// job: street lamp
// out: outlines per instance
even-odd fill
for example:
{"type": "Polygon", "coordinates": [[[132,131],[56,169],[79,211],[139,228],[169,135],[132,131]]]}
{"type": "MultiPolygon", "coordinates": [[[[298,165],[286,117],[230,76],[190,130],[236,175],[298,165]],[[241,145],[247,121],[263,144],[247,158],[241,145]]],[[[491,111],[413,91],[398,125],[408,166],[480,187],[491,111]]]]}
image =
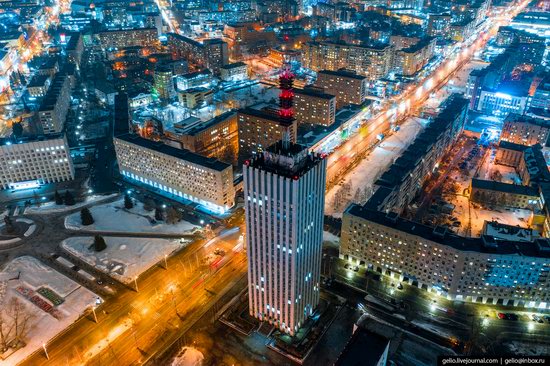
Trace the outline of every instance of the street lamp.
{"type": "Polygon", "coordinates": [[[134,279],[135,287],[135,291],[138,292],[139,292],[138,287],[137,280],[137,276],[135,276],[134,279]]]}
{"type": "Polygon", "coordinates": [[[168,269],[167,260],[167,256],[165,253],[164,258],[165,267],[166,271],[168,269]]]}

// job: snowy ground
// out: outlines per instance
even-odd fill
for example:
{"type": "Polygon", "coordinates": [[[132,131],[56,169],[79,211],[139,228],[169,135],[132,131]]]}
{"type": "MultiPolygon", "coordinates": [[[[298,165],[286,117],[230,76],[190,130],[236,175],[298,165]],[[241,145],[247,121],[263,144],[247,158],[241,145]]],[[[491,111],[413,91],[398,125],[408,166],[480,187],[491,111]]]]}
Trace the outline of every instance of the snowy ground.
{"type": "Polygon", "coordinates": [[[340,217],[347,206],[354,198],[357,191],[366,192],[363,196],[363,202],[371,195],[374,183],[378,178],[402,153],[414,140],[417,134],[425,128],[427,121],[416,117],[410,117],[401,126],[399,130],[380,143],[372,152],[344,177],[343,182],[333,187],[326,195],[325,214],[340,217]],[[348,186],[349,193],[341,199],[337,198],[337,193],[343,186],[348,186]]]}
{"type": "Polygon", "coordinates": [[[42,204],[38,207],[37,206],[29,207],[25,208],[24,214],[45,214],[61,212],[79,208],[89,204],[94,203],[100,202],[116,196],[118,194],[113,194],[109,195],[94,195],[86,197],[85,201],[77,203],[71,206],[64,205],[58,205],[54,202],[49,202],[42,204]]]}
{"type": "Polygon", "coordinates": [[[174,360],[172,361],[171,366],[198,366],[202,365],[204,358],[203,354],[198,350],[194,348],[190,347],[184,347],[178,354],[174,360]]]}
{"type": "MultiPolygon", "coordinates": [[[[468,224],[471,223],[471,237],[480,237],[484,221],[496,221],[510,225],[524,227],[528,227],[528,223],[531,212],[530,210],[516,209],[500,207],[495,207],[495,210],[489,210],[485,208],[476,208],[472,205],[470,205],[468,197],[459,194],[455,196],[451,195],[444,198],[456,207],[451,215],[455,217],[460,221],[461,226],[456,230],[458,234],[468,236],[468,224]]],[[[500,165],[494,164],[494,156],[488,152],[479,169],[479,179],[491,179],[491,175],[497,170],[501,173],[502,178],[501,182],[511,183],[518,180],[519,177],[513,168],[500,165]]],[[[468,189],[470,185],[472,177],[474,177],[477,167],[473,165],[470,170],[466,175],[461,172],[453,172],[450,178],[454,180],[460,185],[459,192],[461,193],[468,189]]]]}
{"type": "MultiPolygon", "coordinates": [[[[0,302],[5,307],[12,298],[16,298],[24,304],[27,314],[31,315],[29,332],[25,338],[27,345],[9,356],[6,360],[0,361],[0,365],[15,365],[46,343],[57,334],[79,318],[80,314],[84,313],[86,309],[95,303],[97,295],[47,266],[31,256],[24,256],[16,258],[7,264],[0,274],[0,298],[0,302]],[[47,312],[25,298],[16,288],[36,291],[40,288],[46,288],[54,293],[63,300],[62,304],[51,307],[53,311],[47,312]]],[[[34,294],[45,304],[54,305],[47,298],[35,292],[34,294]]]]}
{"type": "Polygon", "coordinates": [[[337,236],[327,231],[323,231],[323,241],[326,242],[331,243],[329,244],[339,246],[340,240],[341,239],[337,236]]]}
{"type": "Polygon", "coordinates": [[[162,261],[164,257],[181,248],[185,244],[180,244],[179,240],[144,238],[104,237],[107,245],[106,249],[100,252],[90,249],[93,243],[93,237],[72,237],[63,241],[61,245],[64,249],[105,273],[127,284],[133,281],[133,279],[156,263],[162,261]]]}
{"type": "Polygon", "coordinates": [[[506,344],[506,345],[511,353],[521,355],[534,356],[547,355],[549,351],[550,347],[547,343],[524,342],[518,341],[512,341],[506,344]]]}
{"type": "Polygon", "coordinates": [[[147,233],[159,233],[188,234],[198,227],[185,221],[181,221],[173,225],[166,224],[165,222],[155,222],[154,217],[154,211],[145,211],[141,202],[135,202],[135,207],[129,210],[124,209],[123,199],[114,202],[91,207],[90,210],[95,221],[93,225],[85,226],[81,224],[80,212],[76,212],[66,217],[65,222],[65,228],[76,230],[118,232],[147,233]]]}
{"type": "Polygon", "coordinates": [[[514,226],[527,227],[531,211],[520,209],[515,209],[495,208],[495,211],[484,209],[475,209],[473,206],[468,208],[469,202],[468,198],[463,196],[457,196],[452,200],[448,201],[456,206],[452,214],[453,216],[457,217],[462,224],[458,231],[458,234],[463,235],[467,235],[467,228],[468,222],[471,218],[471,237],[479,237],[483,227],[484,221],[496,221],[514,226]]]}

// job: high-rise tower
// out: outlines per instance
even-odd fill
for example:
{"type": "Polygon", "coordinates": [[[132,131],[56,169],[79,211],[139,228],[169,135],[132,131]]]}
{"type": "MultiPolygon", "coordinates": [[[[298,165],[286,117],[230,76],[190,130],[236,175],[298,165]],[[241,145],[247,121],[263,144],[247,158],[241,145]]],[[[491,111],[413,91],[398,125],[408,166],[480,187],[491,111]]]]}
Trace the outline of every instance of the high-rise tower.
{"type": "Polygon", "coordinates": [[[323,155],[310,154],[305,146],[299,145],[286,140],[277,142],[251,160],[246,161],[243,168],[248,257],[249,303],[250,315],[264,321],[268,321],[287,333],[294,334],[318,305],[323,226],[323,217],[326,171],[326,160],[323,155]]]}

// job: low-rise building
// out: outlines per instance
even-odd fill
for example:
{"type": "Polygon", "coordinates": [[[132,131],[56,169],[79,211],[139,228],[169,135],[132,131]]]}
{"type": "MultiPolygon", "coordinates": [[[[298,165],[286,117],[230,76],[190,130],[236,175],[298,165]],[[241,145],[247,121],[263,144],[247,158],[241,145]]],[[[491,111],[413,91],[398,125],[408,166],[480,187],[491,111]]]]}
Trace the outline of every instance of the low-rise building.
{"type": "Polygon", "coordinates": [[[519,185],[487,180],[483,180],[474,178],[471,182],[470,189],[470,201],[487,205],[504,206],[525,209],[531,209],[537,205],[539,198],[538,189],[530,186],[519,185]]]}
{"type": "Polygon", "coordinates": [[[506,118],[503,125],[500,139],[503,141],[529,146],[537,144],[546,145],[550,132],[550,121],[531,117],[514,113],[510,113],[506,118]]]}
{"type": "Polygon", "coordinates": [[[57,135],[49,138],[31,139],[23,139],[15,142],[5,139],[0,141],[0,186],[4,189],[17,189],[36,188],[43,184],[46,184],[74,180],[74,169],[67,141],[65,136],[57,135]]]}
{"type": "Polygon", "coordinates": [[[178,98],[180,103],[185,107],[190,109],[201,108],[207,105],[212,101],[213,97],[213,90],[208,88],[200,87],[188,89],[182,92],[178,92],[178,98]]]}
{"type": "Polygon", "coordinates": [[[343,214],[340,257],[354,264],[362,265],[391,277],[431,291],[452,300],[493,304],[550,308],[550,280],[549,276],[550,258],[550,244],[548,239],[539,239],[532,242],[497,240],[492,236],[485,235],[477,238],[459,236],[442,227],[433,228],[400,217],[394,213],[386,213],[351,204],[343,214]]]}
{"type": "Polygon", "coordinates": [[[94,92],[99,101],[104,105],[113,106],[115,102],[115,98],[118,93],[118,91],[114,88],[112,84],[106,80],[96,80],[95,85],[94,92]]]}
{"type": "Polygon", "coordinates": [[[294,89],[294,105],[295,117],[299,125],[300,123],[318,124],[325,126],[329,126],[335,122],[336,106],[336,96],[311,88],[306,88],[304,89],[294,89]]]}
{"type": "Polygon", "coordinates": [[[34,98],[40,98],[45,96],[48,90],[51,83],[51,79],[49,75],[45,74],[46,75],[40,74],[36,74],[27,85],[27,90],[30,96],[34,98]]]}
{"type": "Polygon", "coordinates": [[[172,128],[165,130],[165,137],[171,140],[179,142],[183,148],[207,157],[211,157],[228,163],[237,164],[238,151],[239,147],[238,142],[238,132],[237,113],[234,111],[228,111],[210,120],[203,122],[199,120],[194,123],[185,125],[174,124],[172,128]]]}
{"type": "Polygon", "coordinates": [[[233,183],[233,170],[231,164],[224,163],[215,159],[204,157],[186,150],[179,149],[130,134],[115,136],[114,142],[119,169],[122,175],[126,178],[157,189],[165,195],[195,202],[209,210],[218,213],[223,213],[234,206],[235,194],[233,183]]]}
{"type": "Polygon", "coordinates": [[[220,78],[224,81],[239,81],[244,80],[248,78],[247,64],[243,62],[236,62],[238,63],[233,63],[225,65],[220,68],[220,78]]]}

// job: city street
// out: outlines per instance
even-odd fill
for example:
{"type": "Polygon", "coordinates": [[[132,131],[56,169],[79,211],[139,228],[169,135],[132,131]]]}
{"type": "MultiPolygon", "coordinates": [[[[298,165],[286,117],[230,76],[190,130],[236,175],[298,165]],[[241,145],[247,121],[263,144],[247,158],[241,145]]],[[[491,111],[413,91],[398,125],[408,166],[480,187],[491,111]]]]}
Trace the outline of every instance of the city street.
{"type": "MultiPolygon", "coordinates": [[[[45,358],[44,352],[40,349],[23,363],[30,365],[67,364],[78,364],[108,362],[108,364],[127,365],[146,360],[178,338],[188,328],[246,273],[246,256],[242,248],[241,228],[221,232],[219,236],[209,240],[197,238],[184,249],[166,260],[167,268],[162,262],[146,271],[136,280],[138,293],[134,285],[126,286],[60,249],[59,244],[64,238],[91,234],[64,229],[63,220],[71,211],[58,214],[25,215],[37,224],[37,230],[31,238],[23,241],[20,246],[2,254],[1,261],[5,262],[23,255],[31,255],[41,260],[49,266],[99,294],[107,300],[96,311],[98,324],[90,312],[47,345],[49,360],[45,358]],[[92,281],[55,260],[59,254],[92,275],[98,282],[92,281]],[[205,258],[220,249],[223,254],[216,260],[205,263],[205,258]],[[114,296],[98,283],[107,284],[117,292],[114,296]]],[[[176,235],[134,234],[138,237],[180,237],[176,235]]],[[[105,233],[100,235],[126,236],[130,234],[105,233]]]]}

